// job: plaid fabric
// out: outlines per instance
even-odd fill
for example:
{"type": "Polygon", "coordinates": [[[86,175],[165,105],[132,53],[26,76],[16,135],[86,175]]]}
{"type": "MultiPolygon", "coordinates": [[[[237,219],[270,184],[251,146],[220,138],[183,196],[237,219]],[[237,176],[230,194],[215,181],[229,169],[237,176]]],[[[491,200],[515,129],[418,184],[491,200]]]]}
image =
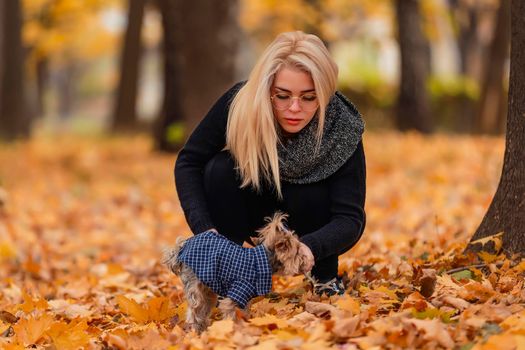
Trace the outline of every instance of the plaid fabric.
{"type": "Polygon", "coordinates": [[[212,231],[208,231],[189,238],[184,244],[179,253],[177,260],[191,268],[200,281],[210,288],[218,295],[231,298],[242,308],[246,307],[249,300],[255,296],[267,294],[271,290],[272,278],[271,271],[267,255],[264,246],[260,245],[254,248],[245,248],[238,245],[219,234],[212,231]]]}

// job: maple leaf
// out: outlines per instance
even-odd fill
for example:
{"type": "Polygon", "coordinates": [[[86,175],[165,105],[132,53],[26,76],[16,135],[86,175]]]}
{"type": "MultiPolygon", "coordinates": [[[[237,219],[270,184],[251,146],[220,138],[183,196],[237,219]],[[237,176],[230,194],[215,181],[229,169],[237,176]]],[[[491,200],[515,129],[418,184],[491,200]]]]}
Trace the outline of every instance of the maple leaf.
{"type": "Polygon", "coordinates": [[[132,299],[129,299],[122,295],[118,295],[116,299],[118,305],[121,310],[132,317],[137,321],[141,323],[145,323],[149,321],[149,316],[147,308],[143,307],[132,299]]]}
{"type": "Polygon", "coordinates": [[[23,290],[22,295],[24,301],[19,307],[19,309],[23,311],[27,314],[33,311],[34,310],[43,310],[47,309],[48,305],[47,301],[44,299],[39,299],[35,302],[33,298],[27,293],[23,290]]]}
{"type": "Polygon", "coordinates": [[[499,233],[489,236],[470,242],[469,244],[472,245],[480,244],[481,248],[481,250],[486,250],[485,245],[489,246],[489,242],[493,244],[493,248],[491,247],[490,246],[490,251],[497,255],[501,250],[503,242],[502,239],[504,232],[499,232],[499,233]]]}
{"type": "Polygon", "coordinates": [[[53,317],[47,314],[44,314],[36,318],[36,316],[31,315],[26,318],[20,319],[13,327],[15,334],[15,338],[20,342],[26,346],[37,343],[37,342],[44,334],[53,323],[54,321],[53,317]]]}
{"type": "Polygon", "coordinates": [[[360,303],[353,298],[348,295],[344,295],[344,296],[338,299],[335,303],[337,307],[343,310],[348,311],[353,315],[359,314],[361,309],[360,308],[360,303]]]}
{"type": "Polygon", "coordinates": [[[130,336],[127,342],[128,349],[135,349],[139,350],[146,349],[164,349],[168,347],[171,343],[165,339],[156,331],[152,329],[148,329],[145,333],[140,336],[138,335],[134,335],[130,336]]]}
{"type": "Polygon", "coordinates": [[[90,337],[87,332],[88,326],[86,320],[82,319],[78,319],[68,324],[64,322],[55,322],[46,333],[50,336],[56,348],[60,350],[75,350],[88,344],[90,337]]]}
{"type": "Polygon", "coordinates": [[[430,340],[434,340],[446,348],[454,348],[454,342],[442,323],[436,319],[430,320],[425,320],[409,319],[404,321],[411,324],[412,324],[419,330],[425,332],[425,338],[430,340]]]}
{"type": "Polygon", "coordinates": [[[288,326],[288,322],[286,320],[275,317],[277,316],[271,315],[267,315],[262,317],[253,318],[249,320],[250,323],[256,326],[267,326],[271,328],[275,327],[280,328],[285,328],[288,326]]]}
{"type": "Polygon", "coordinates": [[[48,303],[54,313],[58,314],[62,314],[71,319],[79,317],[85,318],[91,316],[93,313],[93,311],[89,310],[89,307],[84,305],[72,304],[66,300],[50,300],[48,303]]]}
{"type": "Polygon", "coordinates": [[[178,312],[174,309],[170,309],[169,299],[166,297],[157,297],[150,299],[146,305],[142,306],[132,299],[129,299],[122,295],[118,295],[116,299],[120,309],[125,313],[131,316],[140,323],[145,323],[153,321],[161,322],[171,317],[178,312]]]}
{"type": "Polygon", "coordinates": [[[223,340],[227,340],[233,332],[234,328],[234,324],[232,320],[222,320],[214,322],[207,330],[208,336],[212,339],[223,340]]]}

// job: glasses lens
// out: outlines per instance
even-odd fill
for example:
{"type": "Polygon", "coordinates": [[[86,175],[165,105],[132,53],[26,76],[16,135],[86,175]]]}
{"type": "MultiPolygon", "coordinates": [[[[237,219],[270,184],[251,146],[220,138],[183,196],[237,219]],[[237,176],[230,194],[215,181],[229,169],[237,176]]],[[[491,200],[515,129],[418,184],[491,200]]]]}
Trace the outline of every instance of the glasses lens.
{"type": "Polygon", "coordinates": [[[287,109],[291,106],[292,102],[292,97],[286,94],[275,94],[272,98],[272,102],[274,107],[279,110],[285,110],[287,109]]]}
{"type": "Polygon", "coordinates": [[[302,95],[299,100],[300,107],[305,111],[311,111],[315,110],[318,106],[318,101],[316,95],[309,94],[307,95],[302,95]]]}
{"type": "Polygon", "coordinates": [[[297,98],[299,103],[300,108],[305,111],[311,111],[315,110],[318,106],[318,101],[316,95],[309,94],[307,95],[303,95],[299,97],[293,97],[289,95],[285,94],[276,94],[272,96],[272,103],[274,107],[278,110],[286,110],[291,107],[294,99],[297,98]]]}

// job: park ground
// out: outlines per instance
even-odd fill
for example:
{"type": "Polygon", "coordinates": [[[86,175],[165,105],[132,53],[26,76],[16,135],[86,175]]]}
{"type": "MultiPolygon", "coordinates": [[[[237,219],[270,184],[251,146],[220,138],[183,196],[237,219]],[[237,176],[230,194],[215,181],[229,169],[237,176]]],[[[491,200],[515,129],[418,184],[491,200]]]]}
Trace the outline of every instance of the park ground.
{"type": "MultiPolygon", "coordinates": [[[[174,155],[153,153],[151,140],[146,137],[36,137],[30,141],[0,146],[0,322],[0,346],[7,349],[78,349],[322,349],[326,348],[359,349],[453,348],[458,349],[525,349],[525,321],[523,279],[525,264],[484,253],[476,265],[461,253],[485,213],[498,183],[504,147],[504,138],[443,135],[424,137],[417,134],[382,133],[366,132],[364,140],[367,163],[367,226],[361,242],[340,258],[340,273],[345,275],[348,289],[344,296],[327,298],[316,297],[302,277],[286,278],[274,277],[274,293],[255,299],[250,308],[250,316],[236,321],[216,320],[207,332],[200,335],[185,331],[184,316],[186,308],[179,280],[159,263],[163,250],[173,244],[178,236],[190,235],[175,192],[173,176],[174,155]]],[[[491,239],[498,245],[498,236],[491,239]]]]}

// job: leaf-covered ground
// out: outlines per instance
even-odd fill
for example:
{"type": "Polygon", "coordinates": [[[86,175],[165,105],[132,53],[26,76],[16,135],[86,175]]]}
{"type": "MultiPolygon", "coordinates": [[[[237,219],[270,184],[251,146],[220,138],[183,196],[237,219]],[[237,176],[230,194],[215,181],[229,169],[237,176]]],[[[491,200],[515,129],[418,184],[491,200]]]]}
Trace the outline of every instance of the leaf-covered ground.
{"type": "Polygon", "coordinates": [[[8,349],[34,348],[39,349],[233,349],[405,349],[409,348],[504,349],[525,348],[525,321],[523,279],[525,264],[488,254],[481,256],[483,263],[463,270],[459,267],[473,264],[461,256],[461,251],[487,208],[499,178],[504,143],[502,139],[443,136],[424,138],[416,135],[380,134],[367,133],[365,139],[368,169],[367,228],[360,243],[340,259],[340,272],[347,275],[348,290],[345,296],[319,299],[302,278],[274,278],[274,294],[254,300],[248,319],[217,321],[202,335],[184,331],[185,302],[182,295],[180,281],[159,264],[163,248],[172,245],[178,235],[189,235],[173,186],[172,169],[175,156],[153,154],[147,138],[95,139],[62,138],[49,140],[40,138],[27,143],[0,145],[0,347],[8,349]]]}

